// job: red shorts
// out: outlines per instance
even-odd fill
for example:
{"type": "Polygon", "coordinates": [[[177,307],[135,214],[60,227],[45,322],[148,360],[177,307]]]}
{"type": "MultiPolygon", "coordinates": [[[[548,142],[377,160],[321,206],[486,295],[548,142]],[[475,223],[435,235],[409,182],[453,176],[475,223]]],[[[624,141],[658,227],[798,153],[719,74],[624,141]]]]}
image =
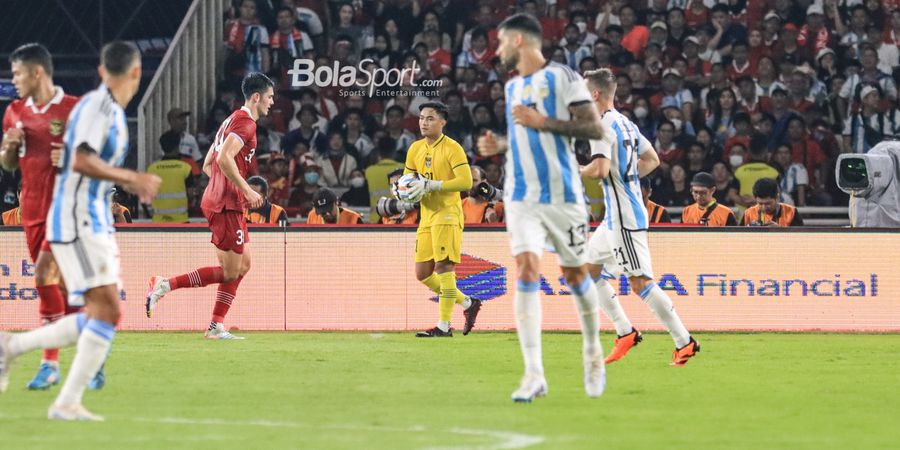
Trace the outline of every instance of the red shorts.
{"type": "Polygon", "coordinates": [[[239,254],[243,254],[243,247],[245,243],[249,243],[249,237],[246,222],[242,212],[236,211],[224,210],[220,212],[203,211],[209,223],[209,227],[212,232],[211,242],[217,248],[224,251],[232,251],[239,254]]]}
{"type": "Polygon", "coordinates": [[[46,225],[46,222],[34,225],[24,226],[26,236],[26,240],[31,258],[33,263],[36,263],[38,256],[41,251],[51,252],[49,244],[45,239],[46,225]]]}

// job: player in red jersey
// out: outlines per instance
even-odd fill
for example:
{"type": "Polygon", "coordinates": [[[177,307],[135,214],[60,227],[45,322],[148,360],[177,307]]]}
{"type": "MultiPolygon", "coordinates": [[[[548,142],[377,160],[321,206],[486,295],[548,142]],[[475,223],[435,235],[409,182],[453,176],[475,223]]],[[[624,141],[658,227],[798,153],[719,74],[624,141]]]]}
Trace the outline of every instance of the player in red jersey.
{"type": "Polygon", "coordinates": [[[218,283],[217,295],[210,325],[204,336],[209,339],[240,339],[227,331],[223,323],[241,281],[250,268],[250,258],[248,248],[249,238],[243,212],[245,208],[258,208],[263,202],[262,196],[252,189],[246,180],[254,165],[253,159],[256,148],[256,121],[262,116],[266,116],[274,101],[273,82],[262,73],[253,73],[246,76],[242,83],[242,90],[245,100],[244,106],[237,110],[223,122],[205,159],[203,169],[211,179],[202,198],[201,207],[209,223],[220,266],[216,267],[203,267],[189,273],[169,278],[155,276],[151,278],[145,306],[148,318],[152,315],[153,310],[159,300],[170,291],[181,288],[194,288],[218,283]]]}
{"type": "MultiPolygon", "coordinates": [[[[0,166],[11,172],[18,167],[22,173],[22,190],[20,200],[23,224],[30,256],[36,265],[35,280],[40,299],[39,313],[44,324],[54,322],[73,310],[67,311],[66,297],[61,289],[59,271],[45,238],[47,213],[52,200],[56,171],[50,155],[56,149],[61,149],[63,136],[69,114],[78,101],[77,97],[66,95],[60,87],[54,86],[52,58],[48,50],[40,44],[30,43],[17,48],[9,57],[14,85],[20,97],[6,108],[2,124],[4,138],[0,147],[0,166]]],[[[45,349],[37,376],[26,386],[31,390],[46,389],[59,383],[58,349],[45,349]]],[[[93,388],[103,387],[103,370],[91,383],[93,388]]]]}

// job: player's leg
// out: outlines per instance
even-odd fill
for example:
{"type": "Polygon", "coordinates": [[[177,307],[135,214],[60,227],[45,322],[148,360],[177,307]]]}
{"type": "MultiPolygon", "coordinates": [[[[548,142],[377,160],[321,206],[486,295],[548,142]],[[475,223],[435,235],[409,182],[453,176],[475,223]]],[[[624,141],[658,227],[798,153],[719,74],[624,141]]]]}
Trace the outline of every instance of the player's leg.
{"type": "Polygon", "coordinates": [[[632,289],[650,308],[656,317],[663,325],[670,334],[675,344],[676,349],[673,353],[673,360],[672,365],[680,366],[685,364],[689,358],[695,356],[700,349],[699,345],[686,328],[675,310],[671,298],[651,279],[643,276],[629,278],[632,289]]]}
{"type": "Polygon", "coordinates": [[[233,251],[216,250],[223,272],[223,282],[217,286],[216,299],[209,327],[205,334],[206,339],[245,339],[242,337],[238,337],[228,332],[224,325],[225,318],[235,298],[239,286],[244,277],[249,271],[251,263],[248,243],[244,242],[241,253],[233,251]]]}
{"type": "Polygon", "coordinates": [[[457,225],[434,225],[432,229],[432,241],[435,264],[435,270],[440,282],[441,292],[439,297],[441,310],[441,320],[446,319],[448,327],[454,304],[461,304],[464,310],[465,322],[462,333],[466,335],[471,331],[481,307],[481,302],[465,295],[458,289],[455,268],[461,261],[462,227],[457,225]]]}
{"type": "MultiPolygon", "coordinates": [[[[35,285],[40,298],[39,312],[42,324],[46,325],[57,321],[66,314],[66,301],[60,288],[59,283],[60,276],[48,244],[44,240],[44,225],[37,227],[29,227],[28,238],[30,251],[35,265],[35,285]]],[[[58,364],[59,348],[49,348],[43,350],[43,356],[37,373],[26,387],[31,390],[40,390],[47,389],[59,382],[61,378],[58,364]]]]}
{"type": "Polygon", "coordinates": [[[546,395],[547,389],[542,360],[541,331],[542,313],[540,299],[540,261],[547,235],[537,211],[530,204],[511,202],[507,207],[507,226],[510,236],[511,251],[515,258],[517,267],[517,285],[514,297],[514,307],[517,333],[525,367],[525,372],[519,387],[512,394],[512,400],[518,402],[530,402],[536,397],[546,395]]]}
{"type": "Polygon", "coordinates": [[[603,224],[591,236],[588,253],[589,263],[588,268],[592,279],[597,287],[600,308],[613,323],[617,334],[613,349],[605,359],[605,363],[609,364],[625,356],[631,348],[641,342],[642,336],[640,332],[634,328],[624,311],[609,280],[614,279],[614,275],[622,273],[623,268],[616,258],[613,249],[616,245],[611,238],[618,235],[603,224]]]}
{"type": "Polygon", "coordinates": [[[415,253],[415,270],[417,279],[432,291],[439,295],[439,319],[436,326],[416,333],[416,337],[422,338],[441,337],[452,337],[452,332],[450,329],[449,314],[445,321],[444,312],[445,305],[441,301],[441,279],[435,272],[436,265],[434,260],[432,227],[419,227],[416,234],[415,253]]]}
{"type": "Polygon", "coordinates": [[[102,366],[109,352],[115,333],[115,324],[119,322],[120,315],[117,284],[109,284],[89,289],[83,294],[87,306],[88,316],[82,332],[78,339],[77,348],[73,362],[59,395],[48,411],[48,418],[55,420],[103,420],[103,418],[87,411],[82,405],[82,396],[89,383],[102,366]]]}
{"type": "Polygon", "coordinates": [[[580,322],[583,340],[583,358],[585,390],[589,397],[596,397],[602,395],[605,385],[605,372],[602,348],[599,337],[599,293],[588,271],[587,260],[588,253],[587,236],[589,225],[587,215],[583,207],[579,205],[566,205],[555,208],[552,212],[548,211],[544,222],[548,229],[548,237],[556,250],[565,281],[573,293],[580,322]]]}

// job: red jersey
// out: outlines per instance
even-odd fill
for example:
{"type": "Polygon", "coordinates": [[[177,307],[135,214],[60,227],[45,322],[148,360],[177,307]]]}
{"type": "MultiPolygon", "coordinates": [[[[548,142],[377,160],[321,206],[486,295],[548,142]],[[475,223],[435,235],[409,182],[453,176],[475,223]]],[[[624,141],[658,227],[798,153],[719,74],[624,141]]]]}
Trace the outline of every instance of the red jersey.
{"type": "MultiPolygon", "coordinates": [[[[254,156],[257,144],[256,131],[257,126],[248,108],[242,107],[226,119],[219,128],[216,134],[212,151],[220,152],[228,136],[234,135],[244,144],[239,152],[235,155],[234,160],[241,176],[246,179],[251,172],[254,165],[254,156]]],[[[226,210],[243,212],[246,206],[246,200],[243,194],[236,185],[230,181],[216,163],[212,163],[211,168],[210,181],[204,193],[201,204],[202,210],[216,213],[226,210]]]]}
{"type": "Polygon", "coordinates": [[[33,98],[15,100],[8,107],[3,118],[2,126],[4,133],[13,128],[22,128],[25,134],[24,141],[19,151],[19,165],[22,175],[22,190],[20,202],[22,209],[22,220],[24,225],[29,226],[45,223],[52,200],[56,171],[51,162],[51,143],[62,143],[68,117],[78,100],[77,97],[66,95],[60,87],[56,87],[56,93],[47,105],[39,106],[34,104],[33,98]]]}

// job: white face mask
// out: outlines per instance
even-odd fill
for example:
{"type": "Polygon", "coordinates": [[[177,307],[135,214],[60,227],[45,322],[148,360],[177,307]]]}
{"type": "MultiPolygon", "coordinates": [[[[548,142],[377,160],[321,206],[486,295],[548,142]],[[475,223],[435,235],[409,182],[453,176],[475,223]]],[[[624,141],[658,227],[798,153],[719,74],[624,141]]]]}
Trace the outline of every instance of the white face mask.
{"type": "Polygon", "coordinates": [[[365,179],[361,177],[355,177],[350,180],[350,183],[351,187],[355,188],[359,188],[363,187],[365,183],[365,179]]]}
{"type": "Polygon", "coordinates": [[[647,108],[643,107],[636,107],[633,112],[636,118],[641,119],[646,118],[649,112],[647,108]]]}
{"type": "Polygon", "coordinates": [[[743,156],[739,155],[732,155],[729,157],[729,161],[732,167],[735,168],[739,166],[743,163],[743,156]]]}
{"type": "Polygon", "coordinates": [[[674,119],[670,119],[674,127],[676,132],[680,131],[682,128],[683,123],[681,119],[673,118],[674,119]]]}
{"type": "Polygon", "coordinates": [[[580,33],[585,33],[585,32],[587,28],[587,23],[585,22],[577,22],[576,25],[579,30],[580,33]]]}

